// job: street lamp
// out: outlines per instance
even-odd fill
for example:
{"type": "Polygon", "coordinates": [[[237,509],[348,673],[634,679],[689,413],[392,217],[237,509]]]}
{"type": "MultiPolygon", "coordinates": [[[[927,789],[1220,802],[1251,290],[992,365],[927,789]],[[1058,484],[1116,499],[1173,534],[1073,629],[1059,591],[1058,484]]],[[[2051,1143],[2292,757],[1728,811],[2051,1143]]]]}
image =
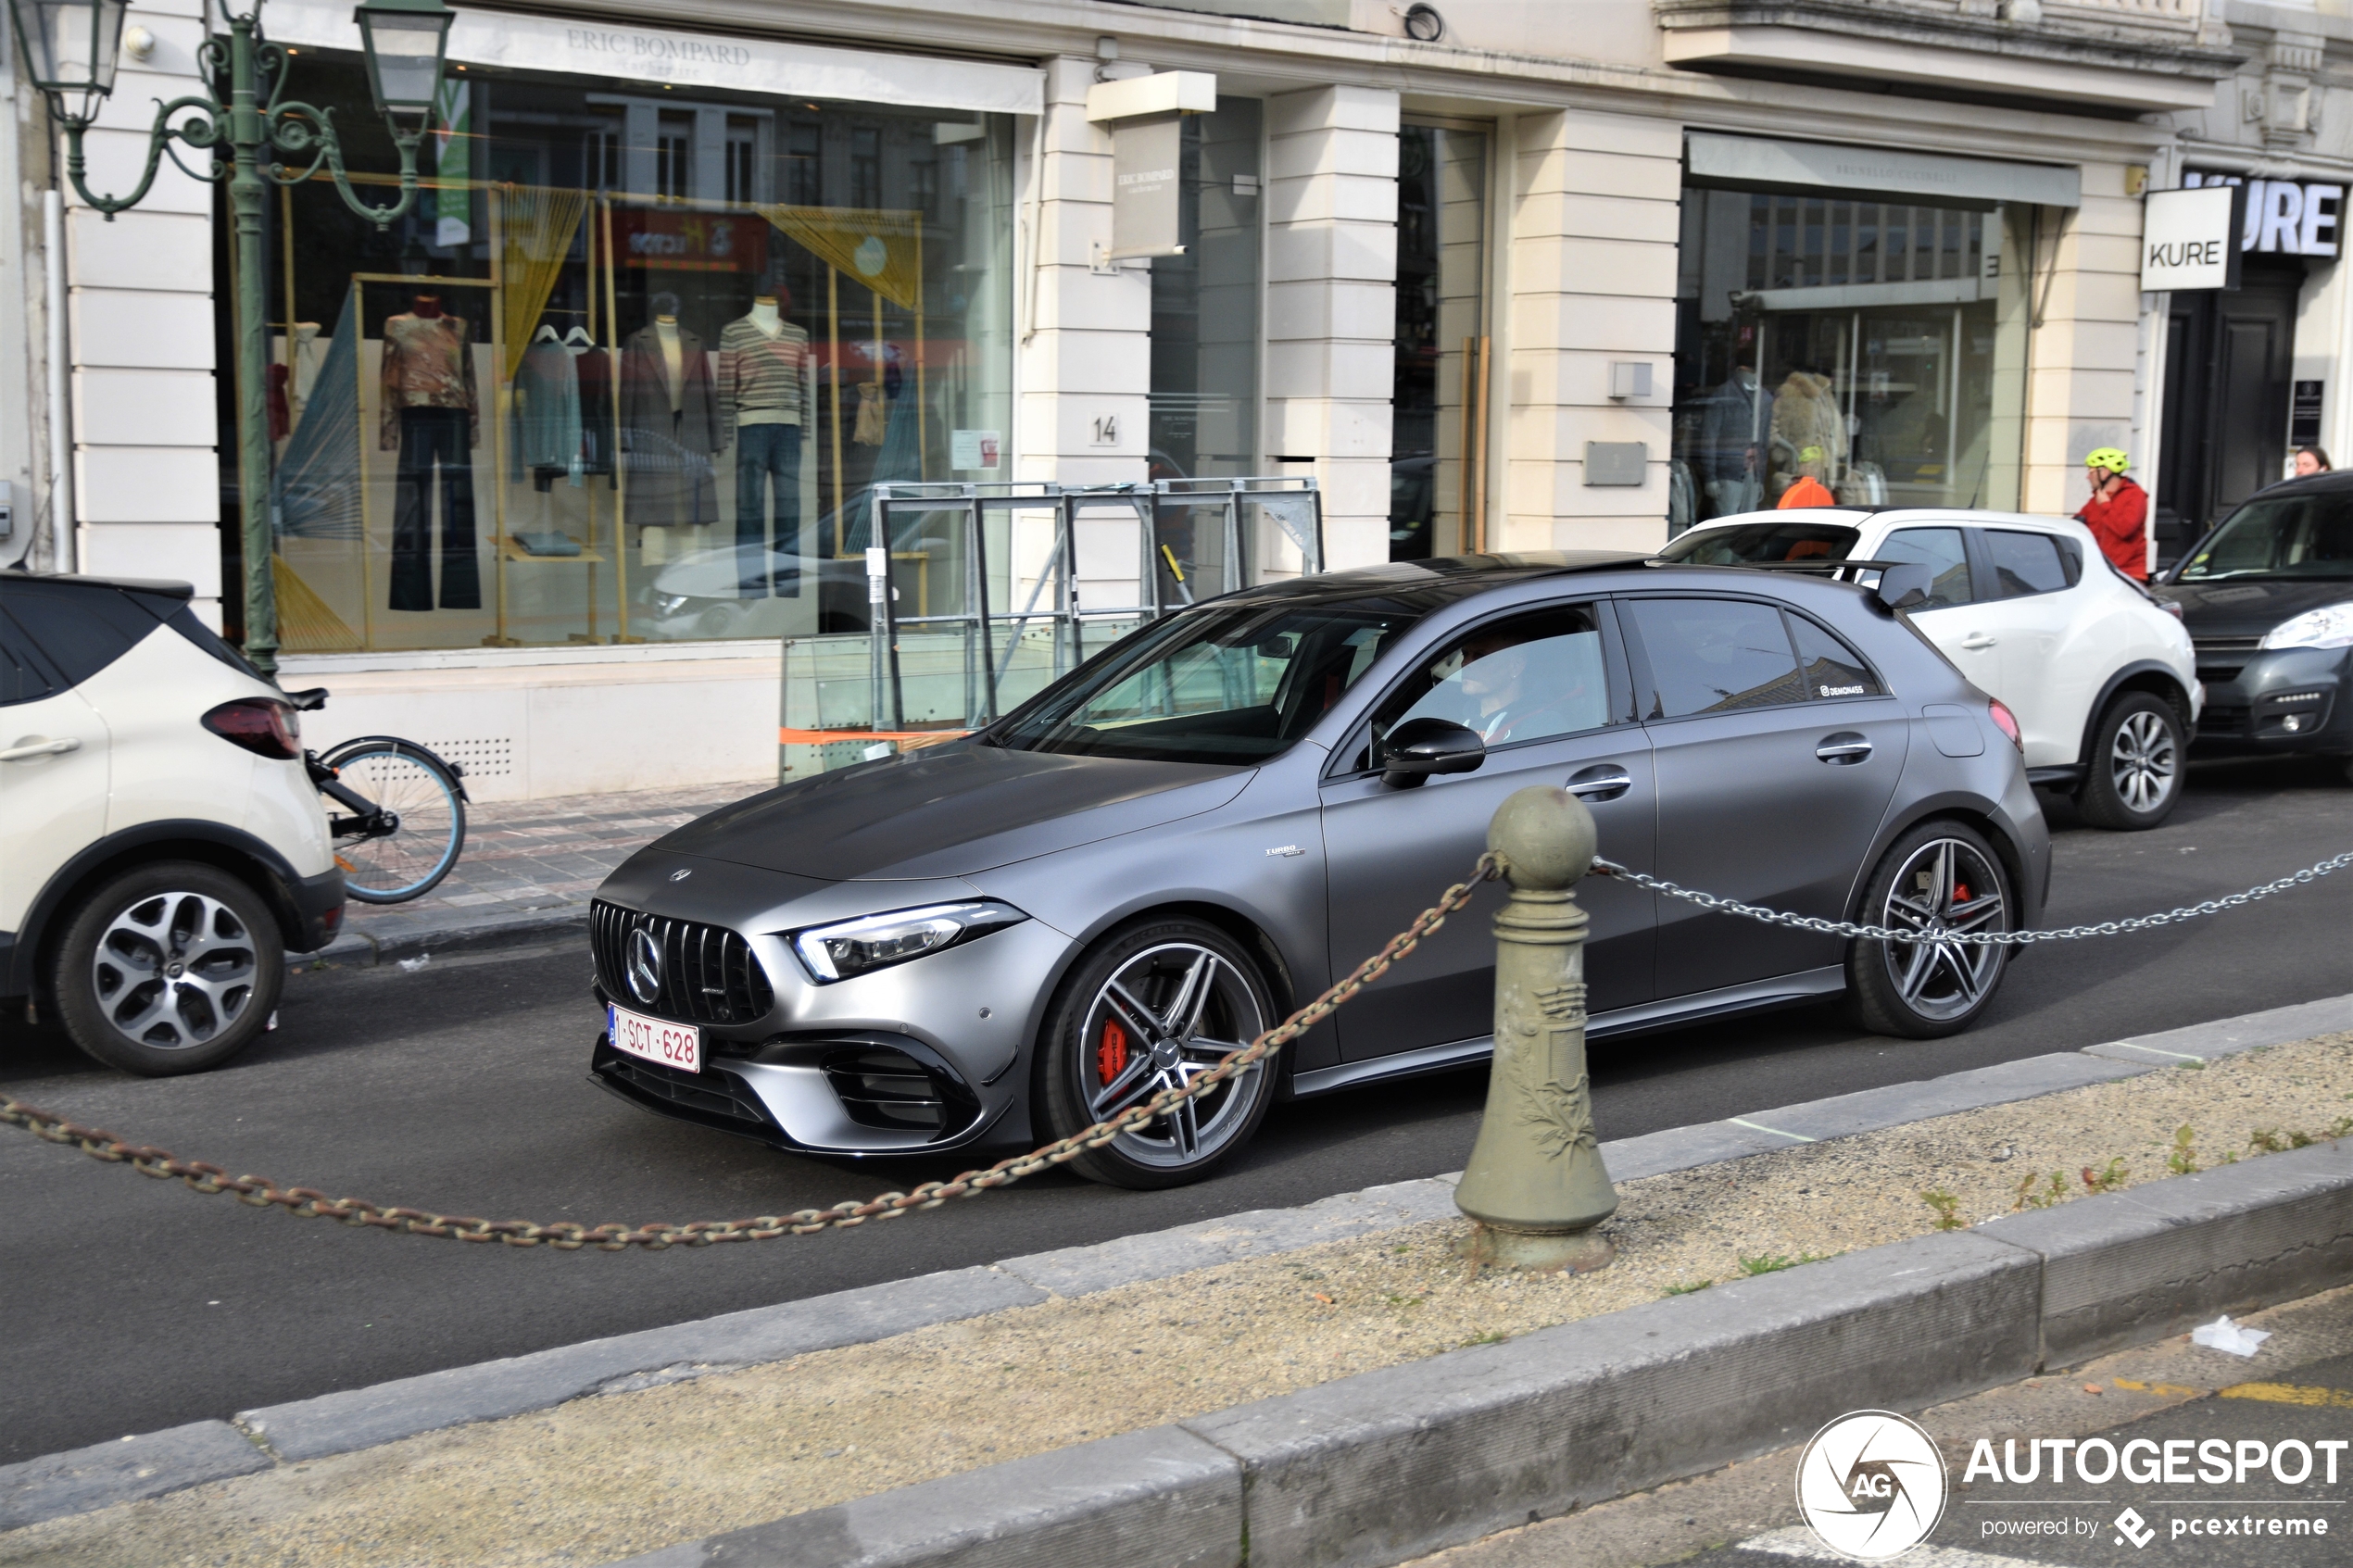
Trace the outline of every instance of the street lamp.
{"type": "Polygon", "coordinates": [[[143,176],[128,197],[98,196],[85,183],[84,135],[114,84],[126,0],[8,0],[29,72],[66,134],[66,173],[82,200],[109,220],[145,199],[165,155],[192,177],[226,182],[234,220],[239,463],[245,585],[245,649],[254,664],[274,678],[278,631],[271,563],[274,543],[270,512],[271,448],[267,415],[267,280],[262,239],[269,189],[306,182],[324,168],[350,210],[382,227],[409,211],[418,193],[417,153],[440,88],[451,12],[442,0],[363,0],[357,9],[373,101],[400,156],[399,197],[381,208],[363,202],[349,183],[331,112],[284,99],[287,55],[262,36],[259,0],[245,15],[223,13],[230,37],[206,41],[197,55],[207,91],[157,105],[143,176]],[[172,142],[212,156],[210,167],[200,171],[182,162],[172,142]]]}

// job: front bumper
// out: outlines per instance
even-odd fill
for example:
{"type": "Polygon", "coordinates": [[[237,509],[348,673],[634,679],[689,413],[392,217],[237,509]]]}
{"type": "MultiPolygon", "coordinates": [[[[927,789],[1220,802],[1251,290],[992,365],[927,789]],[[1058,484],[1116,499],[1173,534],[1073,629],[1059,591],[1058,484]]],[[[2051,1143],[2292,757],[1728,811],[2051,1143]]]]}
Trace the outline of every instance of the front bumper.
{"type": "MultiPolygon", "coordinates": [[[[1052,987],[1072,953],[1071,940],[1036,919],[1003,928],[953,947],[845,981],[820,985],[812,979],[778,933],[844,916],[974,897],[968,884],[834,884],[782,907],[726,909],[736,890],[698,870],[698,895],[633,898],[677,911],[647,917],[616,903],[610,884],[594,924],[600,1000],[699,1027],[703,1042],[703,1070],[693,1074],[618,1052],[601,1034],[592,1057],[591,1073],[599,1085],[648,1110],[802,1152],[853,1156],[937,1152],[1028,1130],[1026,1062],[1052,987]],[[651,1005],[629,996],[606,929],[616,915],[734,934],[725,944],[692,937],[707,950],[735,955],[701,974],[718,977],[711,1008],[662,995],[651,1005]],[[765,985],[745,987],[739,964],[753,964],[765,985]]],[[[665,930],[664,942],[682,954],[688,941],[665,930]]]]}
{"type": "Polygon", "coordinates": [[[2344,649],[2292,648],[2239,652],[2200,649],[2199,674],[2207,695],[2195,745],[2197,754],[2214,756],[2353,752],[2353,653],[2344,649]]]}

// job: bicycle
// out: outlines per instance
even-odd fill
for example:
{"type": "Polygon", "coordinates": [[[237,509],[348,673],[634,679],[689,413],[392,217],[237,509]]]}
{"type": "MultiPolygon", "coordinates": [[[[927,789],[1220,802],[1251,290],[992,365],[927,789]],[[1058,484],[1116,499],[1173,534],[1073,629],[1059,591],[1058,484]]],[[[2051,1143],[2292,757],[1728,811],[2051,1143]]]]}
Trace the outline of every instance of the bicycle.
{"type": "MultiPolygon", "coordinates": [[[[417,743],[384,734],[346,740],[322,753],[305,751],[305,763],[319,793],[352,814],[328,813],[337,865],[345,872],[347,894],[362,903],[393,904],[420,897],[438,884],[453,868],[464,846],[468,799],[460,768],[417,743]]],[[[323,709],[329,694],[323,687],[285,694],[300,712],[323,709]]]]}

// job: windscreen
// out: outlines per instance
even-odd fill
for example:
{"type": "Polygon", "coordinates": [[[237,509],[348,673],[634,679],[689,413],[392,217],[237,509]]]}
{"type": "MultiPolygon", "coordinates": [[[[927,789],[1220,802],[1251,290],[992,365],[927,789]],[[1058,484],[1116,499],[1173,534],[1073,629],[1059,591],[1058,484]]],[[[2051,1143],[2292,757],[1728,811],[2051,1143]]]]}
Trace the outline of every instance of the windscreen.
{"type": "Polygon", "coordinates": [[[2317,578],[2353,577],[2353,491],[2332,490],[2252,500],[2234,512],[2183,566],[2176,580],[2187,582],[2268,577],[2317,578]]]}
{"type": "Polygon", "coordinates": [[[1162,761],[1245,764],[1274,756],[1303,735],[1373,664],[1392,641],[1427,613],[1428,605],[1381,599],[1325,602],[1220,603],[1187,611],[1141,631],[989,730],[984,742],[1013,749],[1162,761]]]}
{"type": "Polygon", "coordinates": [[[1763,562],[1842,559],[1848,557],[1860,535],[1856,528],[1814,521],[1791,520],[1701,529],[1687,533],[1667,545],[1656,558],[1695,565],[1738,565],[1763,562]]]}

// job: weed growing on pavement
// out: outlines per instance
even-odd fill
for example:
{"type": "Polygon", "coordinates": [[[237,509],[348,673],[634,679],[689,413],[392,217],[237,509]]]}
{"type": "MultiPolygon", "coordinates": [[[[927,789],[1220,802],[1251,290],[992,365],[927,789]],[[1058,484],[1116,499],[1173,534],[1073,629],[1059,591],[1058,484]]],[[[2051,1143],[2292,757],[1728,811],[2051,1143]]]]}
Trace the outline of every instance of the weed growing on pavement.
{"type": "Polygon", "coordinates": [[[1492,1331],[1466,1339],[1461,1342],[1462,1348],[1485,1345],[1504,1343],[1510,1336],[1499,1331],[1492,1331]]]}
{"type": "Polygon", "coordinates": [[[1669,1285],[1664,1287],[1664,1296],[1674,1297],[1693,1294],[1708,1289],[1717,1282],[1712,1279],[1702,1279],[1694,1282],[1669,1285]]]}
{"type": "Polygon", "coordinates": [[[1809,1263],[1828,1261],[1841,1254],[1818,1254],[1802,1252],[1793,1258],[1769,1253],[1755,1255],[1738,1255],[1737,1261],[1743,1273],[1752,1277],[1780,1272],[1809,1263]]]}
{"type": "Polygon", "coordinates": [[[2088,1165],[2082,1169],[2081,1177],[2087,1193],[2095,1196],[2120,1190],[2127,1184],[2127,1165],[2122,1156],[2112,1157],[2104,1166],[2095,1169],[2088,1165]]]}
{"type": "MultiPolygon", "coordinates": [[[[1936,1214],[1935,1225],[1940,1232],[1966,1228],[1967,1223],[1958,1213],[1959,1199],[1956,1195],[1942,1189],[1923,1190],[1919,1195],[1922,1199],[1936,1214]]],[[[2022,1185],[2031,1185],[2034,1178],[2031,1173],[2022,1185]]]]}
{"type": "Polygon", "coordinates": [[[2046,1209],[2067,1198],[2069,1190],[2064,1174],[2055,1171],[2049,1173],[2046,1189],[2037,1190],[2043,1178],[2039,1173],[2030,1173],[2020,1180],[2016,1189],[2011,1212],[2017,1212],[2030,1209],[2038,1210],[2046,1209]]]}
{"type": "Polygon", "coordinates": [[[2177,1128],[2172,1138],[2172,1148],[2167,1160],[2168,1168],[2179,1176],[2194,1173],[2199,1170],[2194,1141],[2195,1135],[2192,1126],[2185,1123],[2177,1128]]]}

